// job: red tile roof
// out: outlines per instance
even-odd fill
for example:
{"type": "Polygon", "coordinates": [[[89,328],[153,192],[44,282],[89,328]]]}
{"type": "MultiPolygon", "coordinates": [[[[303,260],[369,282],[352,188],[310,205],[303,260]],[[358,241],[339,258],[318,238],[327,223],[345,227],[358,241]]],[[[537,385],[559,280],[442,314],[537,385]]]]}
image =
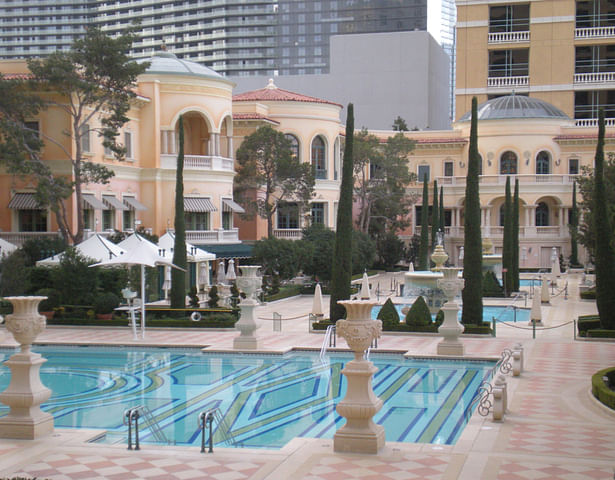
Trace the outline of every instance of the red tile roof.
{"type": "Polygon", "coordinates": [[[5,79],[22,79],[24,80],[33,78],[32,74],[28,73],[4,73],[6,74],[2,74],[5,79]]]}
{"type": "Polygon", "coordinates": [[[233,96],[233,101],[290,101],[312,103],[320,103],[334,105],[338,106],[342,109],[342,105],[334,102],[296,93],[278,88],[271,78],[266,88],[242,93],[233,96]]]}
{"type": "MultiPolygon", "coordinates": [[[[556,141],[561,140],[567,140],[588,139],[597,139],[597,134],[588,134],[586,135],[561,135],[554,137],[555,142],[556,141]]],[[[615,138],[615,134],[607,134],[606,133],[605,138],[615,138]]]]}
{"type": "Polygon", "coordinates": [[[233,113],[233,120],[260,120],[267,121],[272,123],[279,124],[279,122],[269,118],[261,114],[257,113],[233,113]]]}

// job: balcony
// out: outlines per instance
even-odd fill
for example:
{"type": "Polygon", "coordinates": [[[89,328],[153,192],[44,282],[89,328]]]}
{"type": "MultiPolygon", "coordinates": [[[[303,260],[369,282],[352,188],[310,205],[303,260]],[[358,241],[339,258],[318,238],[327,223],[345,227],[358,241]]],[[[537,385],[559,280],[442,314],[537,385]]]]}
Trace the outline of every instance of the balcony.
{"type": "MultiPolygon", "coordinates": [[[[531,174],[527,175],[510,175],[512,181],[517,178],[520,184],[528,185],[533,184],[548,184],[571,185],[577,176],[565,174],[561,175],[548,174],[540,175],[531,174]]],[[[506,182],[507,175],[481,175],[478,182],[482,185],[504,185],[506,182]]],[[[437,177],[438,184],[445,186],[466,186],[466,176],[457,176],[449,177],[437,177]]]]}
{"type": "MultiPolygon", "coordinates": [[[[202,170],[219,171],[234,172],[234,160],[230,158],[215,156],[189,155],[185,155],[184,160],[184,168],[188,170],[202,170]]],[[[166,169],[176,169],[177,163],[177,154],[161,154],[161,168],[166,169]]]]}
{"type": "MultiPolygon", "coordinates": [[[[594,128],[598,126],[598,118],[593,118],[591,119],[575,119],[575,126],[580,127],[590,127],[594,128]]],[[[610,127],[615,126],[615,118],[605,118],[605,126],[610,127]]]]}
{"type": "Polygon", "coordinates": [[[0,238],[19,247],[20,247],[24,244],[26,240],[33,239],[53,239],[61,237],[60,232],[0,232],[0,238]]]}
{"type": "Polygon", "coordinates": [[[498,88],[506,88],[525,87],[529,87],[529,75],[525,75],[521,76],[494,77],[488,77],[487,82],[487,87],[498,88]]]}
{"type": "Polygon", "coordinates": [[[529,30],[527,31],[501,32],[493,32],[488,33],[488,44],[513,43],[518,43],[529,42],[530,38],[530,34],[529,30]]]}
{"type": "Polygon", "coordinates": [[[229,243],[240,243],[238,236],[238,228],[235,228],[227,230],[220,229],[216,230],[186,230],[186,241],[195,245],[202,244],[213,244],[218,243],[222,244],[229,243]]]}
{"type": "Polygon", "coordinates": [[[615,82],[615,72],[597,72],[595,73],[578,73],[574,75],[574,84],[602,84],[606,83],[615,82]]]}
{"type": "MultiPolygon", "coordinates": [[[[519,226],[519,237],[525,240],[538,238],[543,239],[556,239],[569,238],[569,230],[567,225],[564,226],[543,226],[539,227],[533,226],[519,226]]],[[[481,234],[483,238],[489,237],[494,238],[502,238],[504,227],[498,226],[488,226],[490,227],[481,226],[481,234]]],[[[464,226],[451,226],[445,228],[445,237],[454,238],[464,238],[464,226]]],[[[416,225],[414,232],[416,235],[420,235],[421,227],[416,225]]]]}
{"type": "Polygon", "coordinates": [[[294,240],[298,240],[302,238],[302,229],[274,229],[274,237],[281,239],[294,240]]]}
{"type": "Polygon", "coordinates": [[[595,27],[575,28],[575,39],[588,39],[607,38],[611,38],[615,37],[615,26],[598,26],[600,27],[595,27]]]}

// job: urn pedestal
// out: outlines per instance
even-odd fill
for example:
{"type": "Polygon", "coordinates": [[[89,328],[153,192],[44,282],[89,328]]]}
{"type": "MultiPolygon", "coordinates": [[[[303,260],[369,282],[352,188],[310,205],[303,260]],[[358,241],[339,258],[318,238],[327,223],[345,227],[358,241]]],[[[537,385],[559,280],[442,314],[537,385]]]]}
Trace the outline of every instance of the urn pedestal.
{"type": "Polygon", "coordinates": [[[364,358],[366,352],[374,338],[379,338],[382,330],[382,324],[380,320],[372,320],[370,315],[372,307],[378,303],[367,300],[337,302],[346,308],[347,314],[347,320],[337,320],[337,334],[346,339],[348,346],[354,351],[354,359],[346,364],[341,373],[346,376],[348,385],[346,395],[336,408],[337,412],[346,419],[346,424],[337,431],[334,436],[334,451],[339,452],[368,453],[376,453],[385,445],[385,433],[383,427],[373,422],[373,417],[381,408],[384,402],[373,393],[372,382],[373,374],[378,370],[372,363],[364,358]]]}
{"type": "Polygon", "coordinates": [[[443,278],[438,281],[438,286],[445,294],[448,300],[442,307],[444,314],[444,320],[438,331],[444,338],[437,346],[437,352],[439,355],[464,356],[464,345],[458,338],[464,330],[464,326],[458,322],[459,305],[455,302],[455,298],[459,293],[464,283],[463,279],[458,278],[459,268],[442,268],[443,278]]]}
{"type": "Polygon", "coordinates": [[[254,350],[260,348],[260,343],[254,334],[257,328],[254,314],[254,310],[258,305],[255,295],[262,283],[262,278],[257,276],[257,272],[260,266],[247,265],[238,267],[242,270],[242,275],[236,278],[237,287],[246,294],[246,298],[241,300],[239,305],[241,312],[239,321],[235,325],[235,327],[241,334],[233,340],[233,349],[244,350],[254,350]]]}
{"type": "Polygon", "coordinates": [[[0,418],[0,438],[25,439],[35,439],[53,432],[54,426],[53,416],[40,410],[40,405],[51,397],[51,390],[45,387],[40,380],[40,367],[46,361],[41,355],[31,352],[31,345],[35,339],[46,327],[46,320],[44,316],[39,314],[37,310],[38,304],[47,297],[4,297],[13,304],[14,313],[6,317],[6,325],[7,329],[21,345],[20,352],[13,355],[4,363],[11,371],[11,379],[8,388],[0,394],[0,402],[10,407],[10,411],[7,416],[0,418]]]}

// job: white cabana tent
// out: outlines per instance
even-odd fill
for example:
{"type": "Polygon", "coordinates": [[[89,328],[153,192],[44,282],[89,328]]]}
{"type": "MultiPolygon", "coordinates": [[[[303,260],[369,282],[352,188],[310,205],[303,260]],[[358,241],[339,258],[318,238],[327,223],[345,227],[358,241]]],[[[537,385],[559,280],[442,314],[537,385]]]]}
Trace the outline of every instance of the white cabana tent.
{"type": "MultiPolygon", "coordinates": [[[[118,257],[124,254],[127,251],[119,245],[116,245],[100,235],[95,234],[74,247],[80,254],[88,258],[101,262],[118,257]]],[[[36,262],[36,266],[58,266],[64,253],[60,253],[36,262]]]]}
{"type": "Polygon", "coordinates": [[[5,256],[10,254],[14,251],[18,249],[19,248],[15,245],[7,241],[0,238],[0,257],[5,256]]]}
{"type": "MultiPolygon", "coordinates": [[[[216,259],[216,255],[201,249],[187,242],[186,241],[187,259],[188,263],[197,263],[198,267],[196,271],[198,277],[196,283],[198,285],[209,285],[210,281],[209,276],[209,262],[216,259]]],[[[163,235],[161,236],[158,242],[158,247],[164,251],[164,256],[168,258],[170,253],[170,257],[172,261],[175,240],[175,236],[173,232],[168,231],[163,235]]]]}
{"type": "Polygon", "coordinates": [[[142,338],[145,338],[145,266],[154,267],[162,265],[180,269],[178,266],[173,265],[170,258],[160,255],[158,246],[135,233],[131,235],[118,244],[126,249],[126,253],[120,256],[90,266],[103,266],[107,267],[123,265],[130,266],[140,265],[141,269],[141,326],[142,338]]]}

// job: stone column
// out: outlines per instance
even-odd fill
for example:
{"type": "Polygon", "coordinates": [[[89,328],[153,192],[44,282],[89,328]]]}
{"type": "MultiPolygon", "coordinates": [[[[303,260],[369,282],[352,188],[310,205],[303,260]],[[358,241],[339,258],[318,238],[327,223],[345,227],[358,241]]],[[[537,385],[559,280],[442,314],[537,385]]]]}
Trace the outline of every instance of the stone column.
{"type": "Polygon", "coordinates": [[[40,376],[40,367],[46,360],[41,355],[31,352],[31,346],[37,335],[41,333],[46,327],[46,318],[38,313],[38,304],[47,297],[4,297],[13,304],[14,313],[6,317],[6,325],[7,329],[21,345],[20,352],[13,355],[4,363],[11,371],[11,378],[9,386],[0,396],[0,402],[10,407],[10,412],[4,417],[0,419],[0,438],[27,439],[35,439],[51,433],[54,428],[54,420],[51,414],[41,411],[40,405],[50,398],[52,392],[41,383],[40,376]]]}
{"type": "Polygon", "coordinates": [[[464,280],[458,278],[459,268],[442,268],[443,278],[438,280],[438,286],[444,293],[448,301],[442,307],[444,314],[444,320],[437,332],[444,337],[437,347],[437,353],[440,355],[449,355],[464,356],[464,346],[458,338],[464,330],[464,326],[458,322],[459,305],[455,302],[455,298],[459,293],[464,284],[464,280]]]}
{"type": "Polygon", "coordinates": [[[234,339],[233,346],[234,349],[243,349],[252,350],[260,348],[260,343],[254,334],[257,328],[254,315],[254,310],[259,304],[255,297],[255,293],[260,287],[262,283],[262,278],[257,276],[257,272],[260,266],[241,266],[242,275],[236,278],[237,287],[246,294],[246,298],[241,300],[239,307],[240,307],[241,313],[239,321],[235,324],[235,328],[240,331],[240,335],[234,339]]]}
{"type": "Polygon", "coordinates": [[[385,445],[385,433],[383,427],[373,422],[373,417],[382,407],[383,401],[374,394],[372,386],[372,378],[377,369],[372,363],[364,358],[365,352],[370,346],[373,339],[380,337],[383,323],[379,320],[372,320],[370,314],[372,307],[378,303],[370,300],[357,300],[355,301],[339,301],[347,310],[347,320],[337,320],[337,333],[346,339],[348,345],[354,353],[354,359],[346,364],[342,372],[346,376],[348,384],[346,396],[336,407],[337,412],[346,419],[346,424],[337,431],[334,436],[334,451],[339,452],[368,453],[376,453],[385,445]]]}

